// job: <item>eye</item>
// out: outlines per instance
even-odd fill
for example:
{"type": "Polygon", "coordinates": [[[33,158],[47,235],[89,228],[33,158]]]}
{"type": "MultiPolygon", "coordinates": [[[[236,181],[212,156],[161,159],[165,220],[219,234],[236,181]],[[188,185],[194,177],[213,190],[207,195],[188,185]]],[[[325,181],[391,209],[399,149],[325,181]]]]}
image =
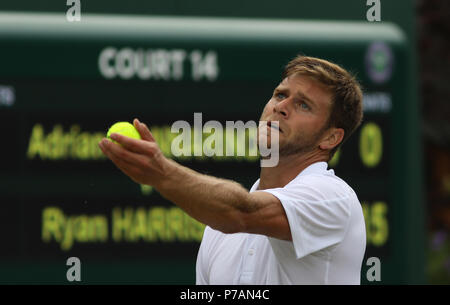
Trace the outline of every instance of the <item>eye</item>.
{"type": "Polygon", "coordinates": [[[278,100],[282,100],[286,98],[286,95],[282,93],[276,93],[275,96],[278,100]]]}
{"type": "Polygon", "coordinates": [[[304,110],[309,110],[311,109],[310,106],[303,101],[301,99],[298,104],[301,109],[304,110]]]}

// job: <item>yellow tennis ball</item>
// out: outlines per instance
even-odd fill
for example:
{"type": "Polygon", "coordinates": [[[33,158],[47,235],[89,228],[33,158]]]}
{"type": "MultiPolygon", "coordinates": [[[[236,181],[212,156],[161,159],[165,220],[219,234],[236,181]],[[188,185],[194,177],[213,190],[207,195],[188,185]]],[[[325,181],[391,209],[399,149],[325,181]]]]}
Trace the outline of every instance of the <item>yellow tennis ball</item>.
{"type": "Polygon", "coordinates": [[[110,136],[112,133],[116,133],[132,138],[137,139],[141,139],[141,137],[138,131],[137,130],[131,123],[127,122],[117,122],[110,127],[107,133],[107,139],[115,143],[117,143],[117,142],[111,139],[110,136]]]}

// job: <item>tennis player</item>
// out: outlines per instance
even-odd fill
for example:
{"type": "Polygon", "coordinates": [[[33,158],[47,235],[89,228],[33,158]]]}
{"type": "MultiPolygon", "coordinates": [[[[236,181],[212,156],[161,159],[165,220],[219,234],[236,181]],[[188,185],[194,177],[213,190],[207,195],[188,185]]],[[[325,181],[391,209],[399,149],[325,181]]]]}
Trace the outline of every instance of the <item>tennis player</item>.
{"type": "Polygon", "coordinates": [[[249,191],[236,182],[201,174],[183,166],[164,156],[146,125],[135,119],[134,124],[142,136],[142,140],[131,139],[117,134],[111,135],[121,146],[104,139],[99,144],[102,151],[114,164],[134,181],[155,187],[161,195],[178,206],[195,219],[207,225],[197,258],[196,279],[197,284],[360,284],[360,275],[366,243],[365,225],[361,206],[357,196],[351,187],[327,168],[327,164],[341,144],[346,141],[362,121],[362,93],[359,85],[353,76],[336,64],[317,58],[298,56],[287,64],[280,83],[263,109],[260,121],[272,122],[266,130],[259,130],[259,137],[266,136],[269,143],[272,132],[278,132],[279,142],[279,163],[272,167],[261,167],[260,177],[249,191]]]}

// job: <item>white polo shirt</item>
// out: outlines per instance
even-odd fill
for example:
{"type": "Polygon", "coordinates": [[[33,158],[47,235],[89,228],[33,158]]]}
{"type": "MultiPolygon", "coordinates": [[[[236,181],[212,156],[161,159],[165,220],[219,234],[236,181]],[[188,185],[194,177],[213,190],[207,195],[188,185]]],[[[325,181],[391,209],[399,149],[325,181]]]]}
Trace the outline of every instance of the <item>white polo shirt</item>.
{"type": "MultiPolygon", "coordinates": [[[[286,241],[262,235],[243,233],[228,234],[206,227],[197,258],[196,273],[196,283],[201,285],[206,284],[257,284],[261,285],[294,284],[360,284],[360,273],[366,245],[365,223],[360,203],[354,191],[341,179],[334,175],[334,170],[327,170],[327,163],[318,161],[305,169],[294,179],[283,188],[261,190],[272,194],[280,200],[287,215],[293,241],[286,241]]],[[[250,193],[258,190],[259,178],[252,187],[250,193]]]]}

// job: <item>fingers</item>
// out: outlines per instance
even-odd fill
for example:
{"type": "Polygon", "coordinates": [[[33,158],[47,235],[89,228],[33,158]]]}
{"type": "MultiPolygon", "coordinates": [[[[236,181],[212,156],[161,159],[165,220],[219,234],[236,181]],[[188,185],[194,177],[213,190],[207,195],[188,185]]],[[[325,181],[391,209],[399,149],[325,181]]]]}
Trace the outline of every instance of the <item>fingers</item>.
{"type": "Polygon", "coordinates": [[[135,127],[141,135],[142,140],[127,137],[117,133],[111,133],[110,138],[118,143],[115,143],[105,138],[99,142],[99,146],[104,155],[105,155],[126,175],[136,182],[143,184],[148,184],[152,182],[152,177],[161,172],[162,165],[161,160],[162,154],[150,131],[145,124],[139,122],[136,118],[133,122],[135,127]]]}
{"type": "MultiPolygon", "coordinates": [[[[123,147],[110,141],[106,139],[104,139],[98,144],[103,153],[123,172],[135,181],[138,182],[138,178],[142,176],[142,171],[147,163],[147,158],[143,155],[139,154],[129,151],[123,147]]],[[[143,183],[140,180],[139,183],[143,183]]]]}
{"type": "Polygon", "coordinates": [[[140,134],[142,139],[146,141],[153,142],[155,142],[155,140],[153,136],[148,128],[145,123],[141,123],[138,119],[134,119],[133,124],[140,134]]]}
{"type": "MultiPolygon", "coordinates": [[[[122,146],[114,143],[106,139],[104,139],[98,144],[103,153],[109,158],[116,164],[121,164],[124,162],[131,164],[134,164],[143,166],[146,161],[146,156],[132,150],[122,146]]],[[[121,138],[115,137],[112,139],[122,141],[122,138],[127,138],[119,135],[121,138]]]]}
{"type": "MultiPolygon", "coordinates": [[[[152,156],[156,147],[157,147],[156,142],[149,142],[131,138],[117,133],[111,133],[110,138],[123,146],[124,147],[120,147],[135,153],[149,155],[147,156],[152,156]]],[[[119,145],[115,145],[119,147],[121,146],[119,145]]],[[[113,151],[117,151],[117,148],[116,150],[113,151]]]]}

